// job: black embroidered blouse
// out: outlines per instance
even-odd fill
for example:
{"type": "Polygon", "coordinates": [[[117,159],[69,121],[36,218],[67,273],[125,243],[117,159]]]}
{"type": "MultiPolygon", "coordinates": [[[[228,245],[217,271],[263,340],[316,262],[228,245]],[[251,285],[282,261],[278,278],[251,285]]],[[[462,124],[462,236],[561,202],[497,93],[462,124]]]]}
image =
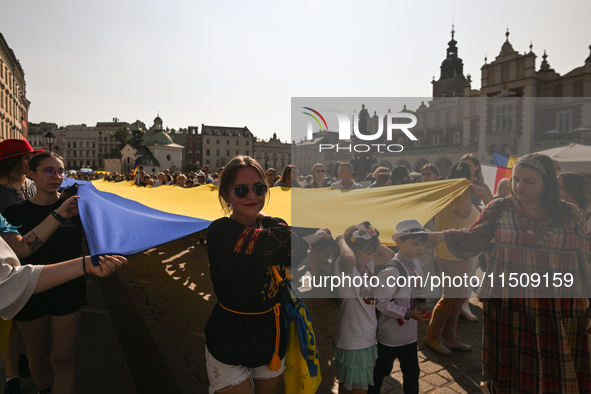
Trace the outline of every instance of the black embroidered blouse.
{"type": "MultiPolygon", "coordinates": [[[[280,218],[265,217],[262,222],[263,230],[247,227],[229,218],[222,218],[215,221],[208,227],[207,234],[208,253],[210,264],[210,274],[218,301],[205,328],[207,348],[212,356],[219,361],[231,365],[240,365],[252,368],[269,364],[275,350],[276,334],[276,322],[273,307],[280,302],[284,283],[277,280],[273,266],[281,278],[285,278],[285,267],[289,268],[293,261],[296,266],[306,255],[308,244],[291,232],[291,228],[280,218]]],[[[283,318],[284,310],[281,306],[279,358],[284,358],[286,348],[283,318]]]]}

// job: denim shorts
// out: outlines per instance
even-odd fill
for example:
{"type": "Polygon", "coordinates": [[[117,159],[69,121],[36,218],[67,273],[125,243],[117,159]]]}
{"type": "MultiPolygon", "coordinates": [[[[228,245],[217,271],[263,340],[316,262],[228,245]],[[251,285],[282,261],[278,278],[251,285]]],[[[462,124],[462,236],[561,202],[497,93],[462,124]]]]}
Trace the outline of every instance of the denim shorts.
{"type": "Polygon", "coordinates": [[[263,380],[267,379],[271,379],[282,375],[285,369],[285,357],[281,361],[281,367],[279,371],[273,371],[269,370],[268,365],[252,368],[241,366],[224,364],[216,359],[211,355],[206,346],[205,351],[207,370],[209,382],[209,393],[212,394],[224,388],[229,389],[237,385],[250,378],[263,380]]]}

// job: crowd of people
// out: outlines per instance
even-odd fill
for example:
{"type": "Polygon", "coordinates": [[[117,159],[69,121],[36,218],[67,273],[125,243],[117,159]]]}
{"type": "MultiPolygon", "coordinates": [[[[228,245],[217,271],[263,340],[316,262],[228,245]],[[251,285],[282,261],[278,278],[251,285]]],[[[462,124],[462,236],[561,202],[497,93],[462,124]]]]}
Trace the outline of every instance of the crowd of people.
{"type": "MultiPolygon", "coordinates": [[[[389,375],[397,358],[401,365],[404,393],[419,392],[418,323],[428,324],[423,345],[442,355],[472,350],[456,329],[459,316],[478,321],[468,305],[474,289],[445,283],[437,290],[412,284],[391,286],[391,278],[445,274],[453,276],[473,275],[481,262],[494,276],[509,272],[529,272],[536,266],[556,267],[579,274],[574,281],[578,297],[564,298],[515,297],[485,280],[478,292],[483,304],[483,374],[488,380],[481,385],[484,393],[591,393],[591,366],[588,335],[591,309],[582,294],[591,287],[591,188],[587,175],[556,171],[556,162],[541,154],[531,154],[518,158],[511,178],[490,187],[484,181],[478,158],[467,154],[443,176],[435,164],[428,163],[417,174],[404,167],[374,166],[368,174],[356,174],[351,163],[343,162],[332,167],[333,175],[319,162],[304,177],[293,164],[280,171],[264,168],[251,157],[238,156],[212,175],[208,166],[187,174],[167,170],[152,176],[141,167],[125,175],[114,173],[105,175],[106,181],[126,181],[147,187],[174,185],[185,188],[211,184],[219,187],[219,201],[227,215],[208,226],[207,241],[211,278],[218,301],[206,326],[206,361],[211,393],[275,393],[284,373],[287,342],[283,294],[291,277],[290,268],[308,258],[313,276],[323,269],[341,278],[376,278],[377,283],[352,280],[353,285],[337,288],[338,320],[334,335],[334,366],[341,393],[379,393],[385,377],[389,375]],[[369,221],[353,223],[339,235],[323,228],[299,237],[284,220],[264,214],[270,187],[359,189],[435,181],[442,179],[467,179],[471,185],[425,225],[411,219],[398,222],[390,247],[379,243],[380,231],[369,221]],[[426,297],[439,300],[431,312],[418,306],[426,297]]],[[[6,353],[2,354],[7,379],[5,393],[19,393],[19,374],[24,374],[23,359],[41,393],[73,393],[75,385],[74,344],[85,296],[85,273],[106,277],[127,262],[122,256],[106,256],[95,266],[85,252],[82,226],[78,215],[77,196],[67,197],[58,192],[66,173],[62,159],[55,154],[33,150],[25,140],[6,140],[0,143],[0,248],[0,316],[14,319],[6,353]]]]}
{"type": "Polygon", "coordinates": [[[496,275],[512,270],[521,272],[538,264],[579,272],[577,298],[514,298],[508,291],[495,298],[490,283],[484,281],[479,294],[483,302],[483,374],[488,380],[481,384],[482,391],[489,393],[574,393],[591,392],[591,366],[588,343],[591,309],[582,296],[591,286],[591,214],[589,210],[591,190],[585,174],[556,173],[554,162],[545,155],[531,154],[518,159],[510,179],[499,184],[494,198],[489,186],[485,184],[478,159],[473,155],[467,155],[453,165],[445,179],[434,164],[425,164],[418,177],[403,167],[388,168],[377,166],[362,179],[355,174],[350,163],[339,163],[334,179],[319,162],[306,177],[300,176],[297,167],[288,165],[278,178],[275,169],[263,170],[257,162],[247,157],[237,157],[226,165],[219,191],[220,202],[230,215],[213,223],[208,230],[211,277],[219,301],[206,327],[207,360],[210,392],[252,393],[275,392],[284,368],[284,327],[278,323],[282,319],[281,288],[290,276],[289,267],[303,260],[304,250],[309,249],[311,272],[318,273],[312,255],[331,260],[329,273],[352,278],[377,277],[378,285],[359,280],[338,289],[339,307],[338,320],[334,336],[334,364],[340,393],[379,393],[384,379],[391,372],[395,359],[400,360],[404,393],[419,393],[418,322],[429,322],[423,344],[441,355],[450,355],[455,351],[472,351],[471,346],[460,341],[462,334],[456,331],[460,315],[476,322],[477,318],[467,306],[473,288],[443,284],[440,297],[433,311],[419,310],[423,289],[409,285],[391,286],[388,278],[445,273],[452,276],[472,275],[483,256],[488,270],[496,275]],[[379,243],[379,231],[368,221],[352,225],[334,238],[335,250],[313,254],[317,241],[324,246],[333,237],[328,229],[319,229],[307,239],[298,237],[283,220],[266,216],[262,211],[270,187],[337,188],[345,190],[432,181],[446,179],[468,179],[472,185],[424,226],[415,220],[400,221],[392,238],[396,247],[387,247],[379,243]],[[288,238],[292,241],[290,250],[286,251],[288,238]]]}

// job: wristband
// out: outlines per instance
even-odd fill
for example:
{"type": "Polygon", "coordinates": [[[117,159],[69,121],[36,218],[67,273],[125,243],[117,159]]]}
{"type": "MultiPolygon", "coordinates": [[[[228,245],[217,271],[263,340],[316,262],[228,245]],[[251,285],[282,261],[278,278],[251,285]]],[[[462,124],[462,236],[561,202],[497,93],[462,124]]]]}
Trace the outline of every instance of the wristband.
{"type": "Polygon", "coordinates": [[[85,267],[85,256],[83,256],[82,262],[84,274],[87,275],[88,275],[88,274],[85,267]]]}
{"type": "Polygon", "coordinates": [[[55,210],[54,211],[50,213],[53,217],[61,223],[63,223],[67,220],[55,210]]]}

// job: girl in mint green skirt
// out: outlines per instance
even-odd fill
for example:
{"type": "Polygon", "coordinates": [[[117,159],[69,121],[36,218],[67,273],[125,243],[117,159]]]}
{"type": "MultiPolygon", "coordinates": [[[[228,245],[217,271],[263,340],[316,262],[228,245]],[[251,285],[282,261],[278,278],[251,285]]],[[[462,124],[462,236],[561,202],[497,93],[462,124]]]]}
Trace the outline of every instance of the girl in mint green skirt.
{"type": "Polygon", "coordinates": [[[354,391],[358,394],[367,390],[369,385],[373,385],[373,371],[377,354],[376,340],[377,322],[375,310],[375,300],[374,287],[378,281],[374,274],[376,266],[381,266],[394,257],[394,252],[379,243],[379,231],[367,221],[347,228],[343,235],[339,235],[335,240],[340,250],[340,256],[335,260],[333,275],[341,279],[341,286],[337,288],[338,296],[342,300],[340,304],[337,324],[334,339],[334,357],[340,393],[348,393],[354,391]]]}

